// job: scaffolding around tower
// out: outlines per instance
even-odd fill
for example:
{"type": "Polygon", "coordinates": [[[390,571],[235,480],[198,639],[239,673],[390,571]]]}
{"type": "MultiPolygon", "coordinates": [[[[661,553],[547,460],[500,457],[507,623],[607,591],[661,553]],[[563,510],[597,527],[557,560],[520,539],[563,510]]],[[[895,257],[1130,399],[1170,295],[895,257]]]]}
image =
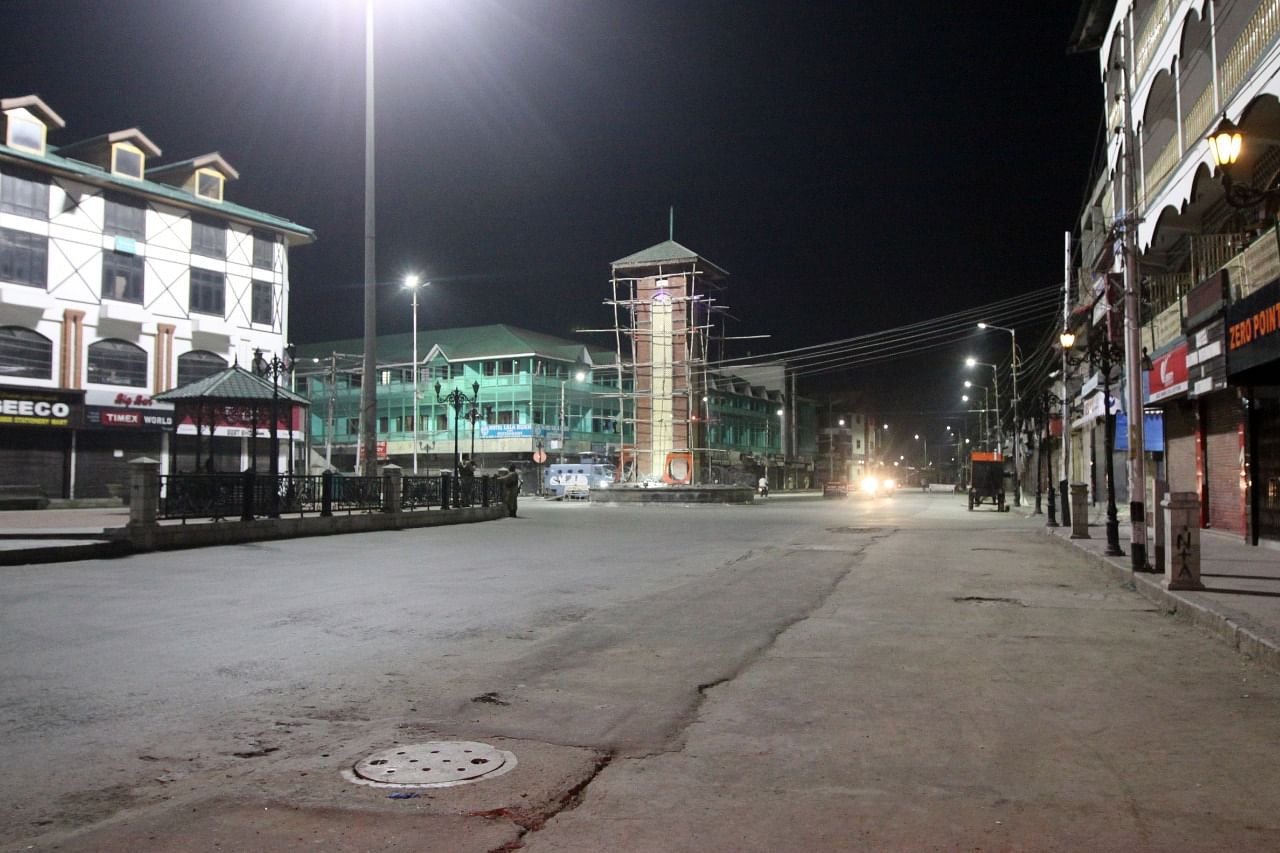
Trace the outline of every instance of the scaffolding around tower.
{"type": "Polygon", "coordinates": [[[707,392],[710,387],[709,352],[712,313],[723,287],[727,272],[671,239],[612,263],[612,298],[605,302],[613,308],[617,379],[616,411],[620,422],[630,427],[631,443],[622,445],[619,464],[620,479],[631,482],[654,481],[677,485],[704,483],[711,463],[707,437],[707,392]]]}

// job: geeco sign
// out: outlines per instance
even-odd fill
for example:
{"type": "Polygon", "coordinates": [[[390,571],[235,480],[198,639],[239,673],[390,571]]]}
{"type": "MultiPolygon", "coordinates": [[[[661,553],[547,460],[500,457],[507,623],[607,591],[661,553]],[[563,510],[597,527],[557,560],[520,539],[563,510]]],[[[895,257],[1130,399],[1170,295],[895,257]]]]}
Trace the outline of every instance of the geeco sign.
{"type": "Polygon", "coordinates": [[[76,399],[81,395],[62,394],[31,389],[0,388],[0,425],[54,427],[78,426],[81,419],[81,407],[76,399]]]}

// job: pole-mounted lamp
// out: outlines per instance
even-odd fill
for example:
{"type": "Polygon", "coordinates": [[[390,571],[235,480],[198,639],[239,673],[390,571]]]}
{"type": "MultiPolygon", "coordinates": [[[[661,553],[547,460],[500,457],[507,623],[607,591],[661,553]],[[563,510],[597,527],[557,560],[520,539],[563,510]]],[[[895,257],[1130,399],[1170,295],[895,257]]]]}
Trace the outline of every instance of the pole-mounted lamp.
{"type": "Polygon", "coordinates": [[[1280,187],[1261,189],[1235,181],[1233,173],[1240,157],[1244,153],[1245,135],[1241,129],[1224,115],[1207,140],[1215,165],[1222,175],[1226,202],[1234,208],[1252,208],[1266,201],[1271,208],[1280,193],[1280,187]]]}

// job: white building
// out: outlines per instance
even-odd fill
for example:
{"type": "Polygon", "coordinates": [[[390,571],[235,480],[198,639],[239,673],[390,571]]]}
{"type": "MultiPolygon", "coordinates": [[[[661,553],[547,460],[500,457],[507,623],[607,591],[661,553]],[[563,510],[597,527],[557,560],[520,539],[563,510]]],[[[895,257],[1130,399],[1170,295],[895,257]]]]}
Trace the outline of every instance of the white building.
{"type": "MultiPolygon", "coordinates": [[[[98,497],[119,493],[127,481],[127,460],[146,453],[169,465],[172,409],[152,402],[150,396],[236,363],[251,365],[255,349],[281,354],[288,339],[288,248],[314,241],[313,232],[292,222],[224,200],[224,185],[239,175],[217,152],[165,165],[150,165],[161,150],[138,129],[127,129],[56,147],[47,140],[65,126],[62,118],[36,96],[1,99],[3,142],[0,146],[0,424],[0,484],[41,486],[50,497],[98,497]]],[[[228,437],[241,434],[230,420],[220,431],[228,437]]]]}

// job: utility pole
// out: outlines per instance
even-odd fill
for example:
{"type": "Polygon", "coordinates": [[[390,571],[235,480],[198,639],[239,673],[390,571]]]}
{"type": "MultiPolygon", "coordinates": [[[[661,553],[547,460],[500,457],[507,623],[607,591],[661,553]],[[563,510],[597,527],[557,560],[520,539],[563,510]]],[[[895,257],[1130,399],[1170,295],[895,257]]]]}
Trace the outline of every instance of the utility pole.
{"type": "Polygon", "coordinates": [[[1147,571],[1146,548],[1144,422],[1141,374],[1141,341],[1140,284],[1135,233],[1138,222],[1136,204],[1134,136],[1132,126],[1131,78],[1134,62],[1133,41],[1130,22],[1125,24],[1125,50],[1123,74],[1124,122],[1122,142],[1125,210],[1122,222],[1123,242],[1126,405],[1128,426],[1128,471],[1131,531],[1131,567],[1133,571],[1147,571]]]}
{"type": "Polygon", "coordinates": [[[336,386],[336,368],[337,352],[331,353],[328,381],[328,391],[325,439],[325,454],[326,470],[331,469],[331,463],[333,436],[335,425],[336,386]]]}

